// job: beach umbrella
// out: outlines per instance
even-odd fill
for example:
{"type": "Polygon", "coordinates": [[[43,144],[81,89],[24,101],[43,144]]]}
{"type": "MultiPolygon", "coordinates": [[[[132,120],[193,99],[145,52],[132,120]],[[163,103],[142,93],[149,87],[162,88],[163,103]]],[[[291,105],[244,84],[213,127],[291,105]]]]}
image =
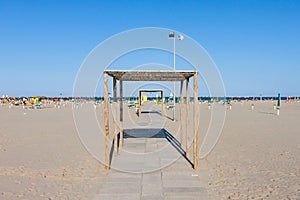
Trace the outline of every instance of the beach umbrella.
{"type": "Polygon", "coordinates": [[[280,93],[278,93],[278,97],[277,106],[277,116],[279,116],[280,108],[281,98],[280,97],[280,93]]]}
{"type": "Polygon", "coordinates": [[[280,94],[279,92],[278,94],[278,97],[277,106],[279,109],[281,101],[280,94]]]}

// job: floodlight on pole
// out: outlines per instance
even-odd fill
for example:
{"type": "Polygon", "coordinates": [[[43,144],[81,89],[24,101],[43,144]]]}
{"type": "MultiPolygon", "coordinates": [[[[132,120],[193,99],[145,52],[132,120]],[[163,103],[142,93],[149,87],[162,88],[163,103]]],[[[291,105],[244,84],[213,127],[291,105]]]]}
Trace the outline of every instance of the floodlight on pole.
{"type": "MultiPolygon", "coordinates": [[[[171,31],[170,33],[169,31],[169,38],[172,39],[173,39],[173,51],[174,49],[173,54],[173,69],[175,72],[176,68],[176,38],[177,39],[181,41],[182,40],[184,39],[184,36],[181,34],[178,35],[177,38],[175,36],[175,32],[171,31]]],[[[176,89],[176,85],[174,81],[173,102],[174,100],[173,116],[173,121],[175,121],[176,113],[176,103],[175,105],[176,99],[175,91],[176,89]]]]}
{"type": "Polygon", "coordinates": [[[180,34],[178,36],[178,40],[183,40],[184,38],[184,36],[180,34]]]}
{"type": "Polygon", "coordinates": [[[174,38],[175,36],[175,34],[172,30],[170,33],[169,31],[169,36],[170,38],[174,38]]]}

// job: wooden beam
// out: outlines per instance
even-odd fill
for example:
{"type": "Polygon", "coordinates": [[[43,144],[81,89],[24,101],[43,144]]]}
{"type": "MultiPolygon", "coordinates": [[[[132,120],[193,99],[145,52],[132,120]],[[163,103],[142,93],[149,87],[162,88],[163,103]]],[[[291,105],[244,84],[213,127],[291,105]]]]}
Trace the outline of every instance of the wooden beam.
{"type": "Polygon", "coordinates": [[[116,156],[118,152],[118,129],[117,120],[118,122],[117,117],[118,119],[117,112],[117,82],[116,78],[113,78],[113,118],[114,134],[114,155],[116,156]]]}
{"type": "Polygon", "coordinates": [[[179,81],[184,80],[191,77],[195,74],[195,71],[190,71],[186,70],[182,71],[158,70],[107,70],[104,72],[107,72],[110,76],[114,77],[118,80],[129,81],[179,81]]]}
{"type": "Polygon", "coordinates": [[[109,103],[108,86],[108,74],[106,73],[104,73],[104,112],[105,130],[105,165],[105,169],[108,170],[110,169],[110,160],[109,135],[109,103]]]}
{"type": "Polygon", "coordinates": [[[198,144],[198,123],[199,125],[198,116],[198,105],[198,77],[197,72],[194,76],[194,154],[193,152],[194,158],[194,169],[197,170],[198,168],[198,149],[199,151],[198,144]]]}
{"type": "Polygon", "coordinates": [[[189,79],[190,78],[186,79],[186,157],[189,157],[190,151],[189,147],[190,135],[190,83],[189,79]]]}
{"type": "Polygon", "coordinates": [[[180,144],[182,148],[183,144],[183,118],[184,120],[183,115],[183,107],[184,103],[183,92],[183,81],[181,81],[180,88],[180,144]]]}
{"type": "Polygon", "coordinates": [[[138,91],[145,92],[160,92],[164,90],[150,89],[143,89],[138,91]]]}
{"type": "Polygon", "coordinates": [[[123,137],[123,81],[121,80],[119,81],[120,97],[120,147],[124,146],[123,145],[124,140],[123,137]]]}

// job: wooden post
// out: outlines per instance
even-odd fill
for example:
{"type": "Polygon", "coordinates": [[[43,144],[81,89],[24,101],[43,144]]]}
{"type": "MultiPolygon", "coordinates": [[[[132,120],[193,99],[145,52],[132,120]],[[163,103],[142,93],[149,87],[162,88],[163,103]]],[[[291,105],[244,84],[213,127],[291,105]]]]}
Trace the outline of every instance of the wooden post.
{"type": "Polygon", "coordinates": [[[197,71],[194,76],[194,154],[193,152],[194,158],[194,169],[197,170],[198,168],[198,122],[198,102],[198,78],[197,71]]]}
{"type": "Polygon", "coordinates": [[[183,144],[183,118],[184,120],[183,115],[183,105],[184,101],[183,96],[183,81],[182,79],[180,86],[180,144],[182,148],[183,144]]]}
{"type": "Polygon", "coordinates": [[[138,94],[138,103],[140,107],[141,104],[141,91],[139,89],[138,94]]]}
{"type": "Polygon", "coordinates": [[[189,78],[187,78],[186,81],[186,157],[189,157],[190,149],[189,150],[190,130],[190,85],[189,78]]]}
{"type": "Polygon", "coordinates": [[[106,73],[104,73],[104,112],[105,130],[105,159],[106,163],[105,165],[105,169],[108,170],[110,169],[110,158],[109,141],[109,103],[108,86],[108,74],[106,73]]]}
{"type": "Polygon", "coordinates": [[[139,106],[140,104],[139,111],[139,116],[141,116],[142,110],[142,91],[139,91],[139,106]]]}
{"type": "Polygon", "coordinates": [[[118,119],[117,114],[117,81],[115,77],[113,79],[113,117],[114,133],[114,155],[116,156],[118,152],[118,129],[117,120],[118,122],[117,117],[118,119]]]}
{"type": "Polygon", "coordinates": [[[123,81],[121,80],[119,80],[120,88],[119,86],[120,92],[120,147],[124,146],[123,145],[123,141],[124,143],[123,138],[123,81]]]}
{"type": "Polygon", "coordinates": [[[162,105],[162,116],[166,115],[165,114],[164,107],[164,93],[165,92],[161,91],[162,105]]]}

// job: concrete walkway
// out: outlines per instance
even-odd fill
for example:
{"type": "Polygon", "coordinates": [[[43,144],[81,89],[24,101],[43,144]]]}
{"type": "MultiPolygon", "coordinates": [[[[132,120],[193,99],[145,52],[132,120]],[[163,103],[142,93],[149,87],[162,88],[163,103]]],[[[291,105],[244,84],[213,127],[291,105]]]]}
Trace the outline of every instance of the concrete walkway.
{"type": "MultiPolygon", "coordinates": [[[[126,199],[130,200],[139,199],[154,199],[183,199],[198,199],[208,199],[206,191],[202,184],[197,171],[194,171],[184,158],[180,158],[169,166],[149,173],[135,173],[121,172],[113,169],[108,171],[99,192],[95,199],[126,199]]],[[[160,160],[153,157],[155,160],[143,159],[142,162],[128,158],[126,159],[120,154],[119,156],[114,158],[116,162],[122,163],[128,168],[135,168],[135,165],[141,165],[148,166],[153,164],[153,162],[160,160]],[[121,162],[125,160],[127,160],[127,162],[121,162]]],[[[138,139],[133,139],[129,144],[134,144],[134,140],[140,140],[138,139]]],[[[138,142],[137,148],[143,146],[138,142]]],[[[147,147],[147,140],[144,140],[146,144],[147,147]]]]}
{"type": "MultiPolygon", "coordinates": [[[[143,124],[143,127],[134,128],[136,126],[125,127],[124,134],[125,142],[118,155],[113,155],[111,165],[112,169],[108,171],[102,183],[99,193],[95,198],[95,200],[109,199],[113,200],[118,199],[139,200],[180,199],[184,200],[193,199],[208,199],[206,190],[201,182],[198,172],[193,170],[192,166],[189,159],[185,158],[185,154],[179,143],[175,137],[165,129],[161,127],[163,117],[157,113],[156,107],[150,104],[152,112],[145,112],[137,121],[138,124],[143,124]]],[[[147,110],[147,105],[143,108],[147,110]]]]}

